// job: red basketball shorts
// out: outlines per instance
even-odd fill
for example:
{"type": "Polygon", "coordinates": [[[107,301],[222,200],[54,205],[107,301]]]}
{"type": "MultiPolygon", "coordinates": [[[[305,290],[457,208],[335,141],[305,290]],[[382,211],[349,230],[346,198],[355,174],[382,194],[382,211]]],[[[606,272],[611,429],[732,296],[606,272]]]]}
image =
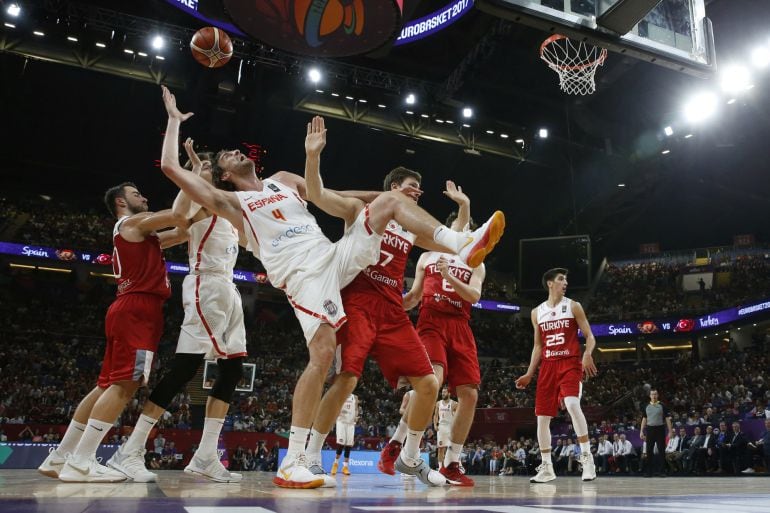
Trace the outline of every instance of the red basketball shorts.
{"type": "Polygon", "coordinates": [[[116,299],[108,309],[105,321],[106,347],[101,371],[97,383],[98,387],[105,388],[118,381],[136,381],[146,384],[163,329],[163,310],[164,298],[149,294],[127,294],[116,299]]]}
{"type": "Polygon", "coordinates": [[[454,394],[457,386],[470,385],[478,386],[481,381],[477,350],[475,339],[466,319],[461,316],[436,312],[423,308],[420,313],[417,325],[417,331],[432,363],[439,364],[444,368],[444,378],[449,387],[450,393],[454,394]]]}
{"type": "Polygon", "coordinates": [[[387,301],[376,293],[348,293],[342,292],[343,305],[347,315],[347,321],[337,332],[337,354],[336,373],[349,372],[360,378],[367,356],[371,356],[377,363],[383,375],[393,388],[396,388],[400,376],[419,377],[433,374],[433,370],[424,347],[406,313],[401,306],[387,301]]]}
{"type": "Polygon", "coordinates": [[[536,416],[544,416],[553,417],[557,415],[560,403],[567,397],[580,397],[582,384],[582,364],[580,358],[566,358],[552,361],[542,361],[540,368],[536,388],[535,411],[536,416]]]}

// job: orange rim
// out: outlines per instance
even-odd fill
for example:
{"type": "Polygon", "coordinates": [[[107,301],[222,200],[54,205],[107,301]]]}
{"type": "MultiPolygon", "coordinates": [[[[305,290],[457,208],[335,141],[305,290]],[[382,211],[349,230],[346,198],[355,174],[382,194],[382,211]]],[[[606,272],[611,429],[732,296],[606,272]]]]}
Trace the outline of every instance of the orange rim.
{"type": "Polygon", "coordinates": [[[570,39],[568,37],[560,34],[554,34],[543,41],[540,47],[540,57],[550,65],[555,67],[563,71],[576,71],[603,64],[607,56],[607,50],[603,48],[600,48],[599,57],[586,63],[572,66],[567,66],[552,62],[545,57],[545,48],[552,43],[561,39],[568,40],[570,39]]]}

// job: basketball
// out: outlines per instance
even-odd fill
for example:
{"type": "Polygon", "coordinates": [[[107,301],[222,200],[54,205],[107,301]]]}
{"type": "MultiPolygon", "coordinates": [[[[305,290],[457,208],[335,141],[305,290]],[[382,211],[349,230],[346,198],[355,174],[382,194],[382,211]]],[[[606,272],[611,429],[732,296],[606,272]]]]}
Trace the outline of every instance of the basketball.
{"type": "Polygon", "coordinates": [[[202,65],[211,68],[216,68],[224,66],[230,59],[233,53],[233,46],[230,37],[221,29],[214,27],[205,27],[198,30],[191,39],[190,46],[193,57],[202,65]]]}

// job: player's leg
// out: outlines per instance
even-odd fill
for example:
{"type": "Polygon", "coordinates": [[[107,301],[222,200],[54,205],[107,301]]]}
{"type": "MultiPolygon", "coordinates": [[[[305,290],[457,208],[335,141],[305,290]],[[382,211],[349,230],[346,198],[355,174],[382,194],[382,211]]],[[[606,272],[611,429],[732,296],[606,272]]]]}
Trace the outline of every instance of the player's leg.
{"type": "MultiPolygon", "coordinates": [[[[354,390],[358,381],[358,376],[351,372],[345,371],[336,376],[332,385],[326,392],[322,398],[315,418],[306,449],[308,469],[314,474],[324,479],[324,487],[336,487],[336,482],[328,477],[322,466],[322,447],[346,400],[354,390]]],[[[345,426],[341,423],[337,423],[337,434],[340,447],[349,443],[344,432],[345,426]]],[[[338,464],[339,455],[341,451],[339,449],[334,464],[338,464]]],[[[336,473],[337,468],[333,467],[332,476],[336,473]]]]}
{"type": "Polygon", "coordinates": [[[564,404],[571,418],[577,439],[580,446],[580,461],[582,468],[582,481],[590,481],[596,479],[596,473],[595,464],[590,450],[590,446],[587,422],[580,406],[580,398],[582,394],[582,366],[576,365],[565,371],[561,379],[560,392],[560,396],[564,397],[564,404]]]}
{"type": "Polygon", "coordinates": [[[460,469],[460,459],[463,447],[471,428],[478,398],[478,385],[459,385],[455,390],[458,400],[458,407],[454,417],[453,424],[450,432],[449,443],[444,456],[442,472],[447,478],[464,486],[474,486],[474,481],[466,476],[460,469]]]}
{"type": "Polygon", "coordinates": [[[42,474],[54,478],[58,478],[61,470],[65,463],[67,455],[73,452],[77,446],[82,436],[85,431],[87,422],[94,405],[105,389],[96,386],[82,399],[75,411],[72,419],[59,445],[55,450],[51,451],[42,464],[38,467],[38,471],[42,474]]]}
{"type": "Polygon", "coordinates": [[[306,466],[306,458],[305,447],[312,423],[317,414],[326,375],[332,363],[335,351],[336,341],[334,329],[328,323],[322,323],[315,330],[308,345],[309,361],[295,387],[292,402],[292,417],[289,440],[289,447],[273,481],[278,486],[289,488],[315,488],[324,484],[324,480],[312,474],[306,466]]]}
{"type": "MultiPolygon", "coordinates": [[[[333,463],[330,474],[334,477],[337,473],[339,465],[339,460],[342,454],[344,446],[337,441],[337,448],[334,462],[333,463]]],[[[341,429],[340,428],[338,423],[338,425],[337,430],[341,429]]]]}
{"type": "Polygon", "coordinates": [[[390,191],[379,195],[369,206],[370,214],[369,225],[378,233],[383,234],[389,220],[394,220],[407,230],[415,234],[423,241],[433,241],[438,249],[459,255],[461,259],[472,267],[480,265],[488,253],[492,251],[502,235],[505,225],[504,213],[498,211],[483,225],[471,234],[454,231],[443,225],[419,206],[410,198],[399,192],[390,191]]]}
{"type": "Polygon", "coordinates": [[[542,483],[554,480],[556,477],[552,459],[550,421],[558,412],[558,391],[557,381],[558,375],[555,362],[542,362],[536,384],[535,413],[537,420],[537,435],[542,460],[541,465],[537,467],[538,473],[529,481],[535,483],[542,483]]]}
{"type": "Polygon", "coordinates": [[[221,358],[217,360],[218,376],[207,400],[204,427],[200,444],[189,464],[184,468],[185,472],[202,476],[217,482],[241,482],[242,474],[228,471],[221,462],[217,450],[218,441],[231,400],[238,383],[243,377],[243,366],[244,356],[230,358],[221,358]]]}

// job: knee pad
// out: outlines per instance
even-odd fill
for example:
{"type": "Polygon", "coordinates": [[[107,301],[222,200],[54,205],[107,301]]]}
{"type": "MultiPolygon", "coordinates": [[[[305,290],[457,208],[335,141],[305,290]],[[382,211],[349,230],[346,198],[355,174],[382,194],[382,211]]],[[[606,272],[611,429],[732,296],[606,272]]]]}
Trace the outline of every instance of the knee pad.
{"type": "Polygon", "coordinates": [[[160,381],[153,390],[148,399],[162,408],[166,409],[175,395],[193,378],[204,359],[204,354],[178,353],[174,355],[169,368],[160,381]]]}
{"type": "Polygon", "coordinates": [[[218,376],[209,395],[212,397],[228,403],[231,401],[233,394],[238,383],[242,378],[244,357],[229,359],[221,359],[217,360],[218,370],[218,376]]]}

